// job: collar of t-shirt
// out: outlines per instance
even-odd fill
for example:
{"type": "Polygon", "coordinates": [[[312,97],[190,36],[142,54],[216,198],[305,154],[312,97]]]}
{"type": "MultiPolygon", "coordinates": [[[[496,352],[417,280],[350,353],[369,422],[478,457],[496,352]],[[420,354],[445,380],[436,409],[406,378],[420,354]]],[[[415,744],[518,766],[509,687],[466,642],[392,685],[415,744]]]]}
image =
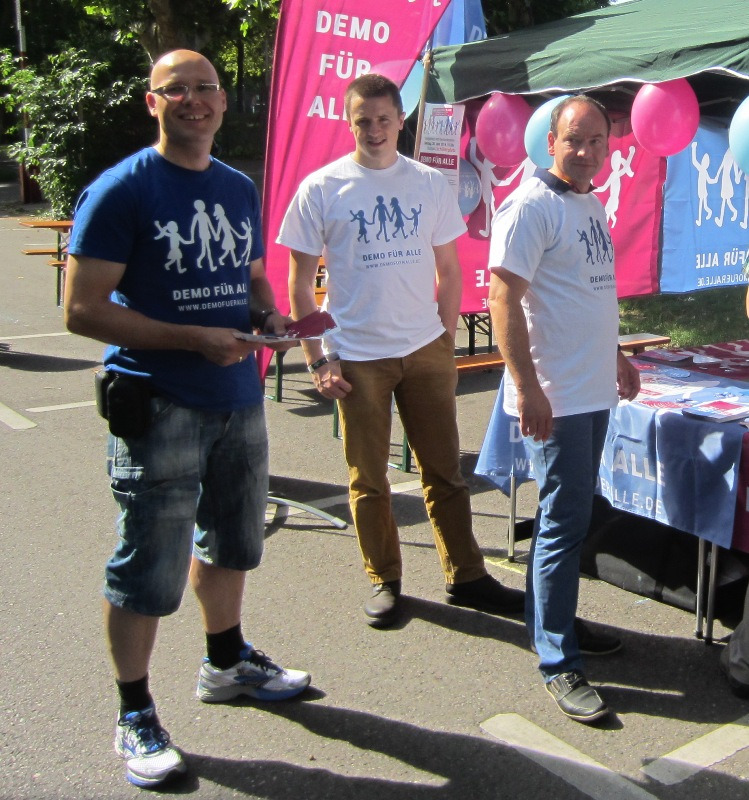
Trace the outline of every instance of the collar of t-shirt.
{"type": "Polygon", "coordinates": [[[538,168],[533,175],[540,180],[552,191],[558,194],[562,194],[568,191],[572,191],[579,194],[586,194],[594,190],[596,188],[591,184],[589,188],[586,192],[581,192],[573,185],[553,174],[547,169],[538,168]]]}

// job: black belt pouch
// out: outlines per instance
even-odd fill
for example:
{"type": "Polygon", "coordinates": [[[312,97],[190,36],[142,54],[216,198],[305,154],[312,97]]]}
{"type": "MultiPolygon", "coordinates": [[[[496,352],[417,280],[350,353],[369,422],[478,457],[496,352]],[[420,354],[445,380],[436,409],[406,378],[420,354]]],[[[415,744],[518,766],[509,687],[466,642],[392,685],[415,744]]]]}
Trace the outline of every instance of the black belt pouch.
{"type": "Polygon", "coordinates": [[[110,432],[115,436],[123,438],[141,437],[150,428],[151,418],[150,400],[154,395],[151,385],[144,379],[100,369],[95,375],[95,388],[97,409],[102,417],[108,421],[110,432]]]}

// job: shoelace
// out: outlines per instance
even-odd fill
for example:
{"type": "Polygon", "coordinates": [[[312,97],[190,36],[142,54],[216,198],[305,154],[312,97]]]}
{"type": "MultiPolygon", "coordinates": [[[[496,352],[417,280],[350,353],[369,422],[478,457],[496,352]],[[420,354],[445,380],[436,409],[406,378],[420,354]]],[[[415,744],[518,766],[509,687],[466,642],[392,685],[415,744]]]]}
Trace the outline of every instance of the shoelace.
{"type": "Polygon", "coordinates": [[[169,737],[167,733],[153,716],[145,717],[141,714],[136,722],[135,719],[130,726],[137,738],[138,744],[138,749],[148,753],[154,752],[163,748],[169,742],[169,737]]]}
{"type": "Polygon", "coordinates": [[[250,663],[266,671],[279,673],[283,670],[277,665],[262,651],[253,649],[250,654],[248,659],[250,663]]]}
{"type": "Polygon", "coordinates": [[[564,681],[570,691],[572,691],[581,685],[584,685],[586,681],[583,675],[577,672],[570,672],[560,676],[564,681]]]}

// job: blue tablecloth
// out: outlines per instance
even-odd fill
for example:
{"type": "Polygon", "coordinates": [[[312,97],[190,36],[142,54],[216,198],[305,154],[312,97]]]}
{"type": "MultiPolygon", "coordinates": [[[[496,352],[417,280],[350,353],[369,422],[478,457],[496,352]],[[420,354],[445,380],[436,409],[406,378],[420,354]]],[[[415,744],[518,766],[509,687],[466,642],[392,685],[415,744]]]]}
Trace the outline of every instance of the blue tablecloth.
{"type": "MultiPolygon", "coordinates": [[[[677,367],[656,365],[640,359],[632,359],[641,372],[644,390],[634,402],[621,404],[612,411],[600,471],[599,490],[616,508],[658,521],[726,547],[731,547],[743,434],[747,430],[738,423],[715,423],[682,416],[681,407],[719,397],[749,398],[749,385],[702,374],[677,367]]],[[[511,475],[519,483],[533,478],[517,420],[505,414],[502,408],[502,382],[475,470],[508,495],[511,475]]]]}

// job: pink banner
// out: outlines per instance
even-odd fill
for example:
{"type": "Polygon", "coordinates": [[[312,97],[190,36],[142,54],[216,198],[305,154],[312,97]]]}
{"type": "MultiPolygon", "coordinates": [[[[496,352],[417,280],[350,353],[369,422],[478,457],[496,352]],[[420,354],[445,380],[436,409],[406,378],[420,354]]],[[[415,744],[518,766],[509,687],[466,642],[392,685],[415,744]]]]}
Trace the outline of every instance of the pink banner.
{"type": "Polygon", "coordinates": [[[401,87],[447,6],[450,0],[384,0],[374,3],[363,0],[282,0],[276,43],[270,105],[263,199],[264,236],[266,247],[266,265],[280,308],[287,311],[288,250],[274,244],[283,216],[301,180],[316,169],[353,150],[353,138],[344,116],[343,99],[346,86],[362,73],[377,72],[387,75],[401,87]]]}
{"type": "MultiPolygon", "coordinates": [[[[658,245],[666,160],[650,154],[636,143],[628,118],[614,123],[610,143],[610,156],[595,180],[601,201],[606,209],[616,253],[617,290],[619,297],[653,294],[658,290],[658,245]]],[[[536,167],[529,159],[514,167],[496,167],[485,159],[475,140],[475,122],[483,101],[467,102],[461,145],[461,169],[470,175],[468,181],[461,175],[461,207],[465,202],[473,209],[467,218],[469,233],[457,241],[463,272],[463,313],[477,313],[487,311],[489,273],[487,269],[491,217],[504,198],[524,180],[533,175],[536,167]],[[466,193],[475,196],[472,203],[466,193]]]]}

